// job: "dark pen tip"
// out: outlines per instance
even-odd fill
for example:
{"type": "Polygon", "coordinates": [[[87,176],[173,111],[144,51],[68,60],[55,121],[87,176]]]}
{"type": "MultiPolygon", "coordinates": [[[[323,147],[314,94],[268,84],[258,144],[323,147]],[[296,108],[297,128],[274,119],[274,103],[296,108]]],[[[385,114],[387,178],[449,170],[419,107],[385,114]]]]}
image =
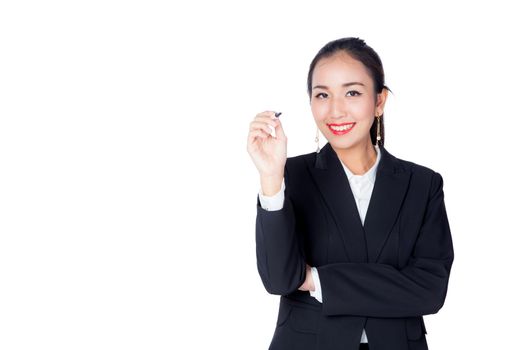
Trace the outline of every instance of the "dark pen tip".
{"type": "Polygon", "coordinates": [[[275,117],[279,117],[282,113],[283,112],[277,112],[276,114],[275,112],[275,117]]]}

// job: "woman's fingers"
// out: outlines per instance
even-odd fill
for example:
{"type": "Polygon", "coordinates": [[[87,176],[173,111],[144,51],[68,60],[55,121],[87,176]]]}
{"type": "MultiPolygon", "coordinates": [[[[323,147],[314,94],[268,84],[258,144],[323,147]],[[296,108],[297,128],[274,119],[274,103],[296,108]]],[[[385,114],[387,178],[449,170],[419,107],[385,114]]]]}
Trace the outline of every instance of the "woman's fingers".
{"type": "Polygon", "coordinates": [[[274,137],[281,138],[284,136],[284,132],[278,127],[280,123],[279,119],[275,117],[275,113],[272,111],[266,111],[256,115],[256,116],[250,125],[251,130],[257,127],[264,128],[260,123],[266,123],[265,131],[268,130],[272,135],[275,131],[274,137]]]}
{"type": "Polygon", "coordinates": [[[271,117],[267,116],[256,116],[254,119],[254,121],[260,122],[264,122],[269,125],[275,127],[279,124],[278,120],[276,119],[271,119],[271,117]]]}
{"type": "Polygon", "coordinates": [[[254,129],[256,130],[251,130],[249,133],[248,140],[249,138],[249,143],[252,144],[256,139],[257,138],[265,139],[270,136],[269,133],[266,132],[261,130],[262,129],[254,129]]]}
{"type": "Polygon", "coordinates": [[[249,128],[249,133],[248,140],[251,145],[258,138],[265,139],[271,136],[280,139],[284,137],[284,132],[280,126],[280,122],[278,118],[275,117],[275,112],[271,111],[267,111],[258,113],[250,123],[249,128]],[[275,132],[275,136],[271,135],[275,132]]]}
{"type": "Polygon", "coordinates": [[[259,113],[255,116],[271,117],[272,117],[276,114],[275,113],[274,111],[266,111],[259,113]]]}
{"type": "Polygon", "coordinates": [[[263,130],[269,133],[272,133],[273,129],[268,123],[262,122],[253,121],[250,125],[250,130],[254,130],[259,129],[263,130]]]}

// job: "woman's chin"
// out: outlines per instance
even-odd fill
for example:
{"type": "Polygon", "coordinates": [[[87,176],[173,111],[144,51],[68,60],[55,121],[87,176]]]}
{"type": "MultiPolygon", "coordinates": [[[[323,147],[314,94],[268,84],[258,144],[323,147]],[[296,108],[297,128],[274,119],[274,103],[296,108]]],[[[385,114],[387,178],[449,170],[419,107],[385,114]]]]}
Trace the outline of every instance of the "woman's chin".
{"type": "Polygon", "coordinates": [[[334,149],[350,149],[354,148],[361,143],[359,142],[358,142],[354,139],[350,138],[346,138],[338,136],[334,137],[331,137],[328,141],[334,149]]]}

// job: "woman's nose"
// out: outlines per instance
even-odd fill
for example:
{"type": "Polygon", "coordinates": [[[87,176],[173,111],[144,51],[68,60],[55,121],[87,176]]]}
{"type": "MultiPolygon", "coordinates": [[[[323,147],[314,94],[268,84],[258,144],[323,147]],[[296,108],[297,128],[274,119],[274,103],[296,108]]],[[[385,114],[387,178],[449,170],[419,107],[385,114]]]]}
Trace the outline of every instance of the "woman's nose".
{"type": "Polygon", "coordinates": [[[333,98],[331,101],[330,108],[330,114],[333,118],[337,118],[341,117],[345,115],[345,108],[344,99],[337,98],[333,98]]]}

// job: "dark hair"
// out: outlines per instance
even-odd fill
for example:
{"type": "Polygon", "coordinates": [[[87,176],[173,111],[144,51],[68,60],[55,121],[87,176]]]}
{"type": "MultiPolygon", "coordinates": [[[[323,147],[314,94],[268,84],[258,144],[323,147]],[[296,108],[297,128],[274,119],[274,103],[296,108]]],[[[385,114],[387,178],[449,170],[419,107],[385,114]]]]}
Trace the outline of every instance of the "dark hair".
{"type": "MultiPolygon", "coordinates": [[[[374,92],[375,90],[374,100],[377,101],[377,94],[381,93],[384,88],[392,92],[384,83],[384,73],[381,60],[377,53],[361,39],[357,37],[347,37],[328,42],[316,55],[312,61],[308,72],[307,89],[310,102],[312,97],[312,77],[314,68],[320,59],[329,57],[341,51],[345,52],[355,59],[360,61],[366,68],[374,83],[374,92]]],[[[370,130],[370,136],[373,144],[376,145],[377,125],[377,118],[374,118],[374,122],[370,130]]],[[[385,137],[384,118],[384,114],[380,116],[380,128],[381,144],[384,145],[385,137]]]]}

